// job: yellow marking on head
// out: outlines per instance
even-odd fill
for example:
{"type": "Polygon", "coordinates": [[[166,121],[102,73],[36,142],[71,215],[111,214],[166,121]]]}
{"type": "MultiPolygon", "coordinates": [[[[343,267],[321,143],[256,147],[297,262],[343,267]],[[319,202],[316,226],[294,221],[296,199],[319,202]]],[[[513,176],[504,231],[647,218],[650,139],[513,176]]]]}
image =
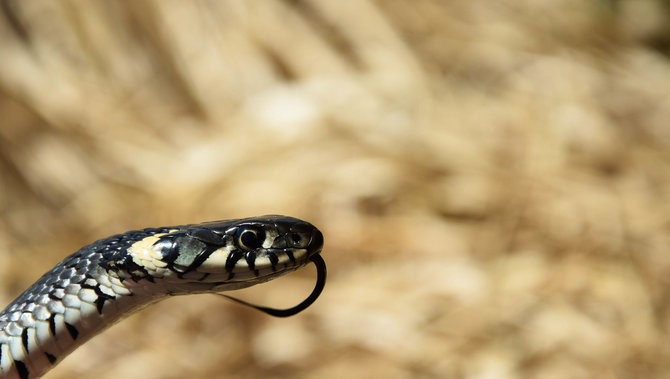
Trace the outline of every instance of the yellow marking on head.
{"type": "Polygon", "coordinates": [[[132,244],[127,250],[135,263],[143,267],[153,276],[164,276],[168,270],[166,268],[167,264],[162,259],[162,247],[159,245],[155,245],[162,236],[178,231],[177,229],[168,231],[167,233],[160,233],[146,237],[132,244]]]}
{"type": "MultiPolygon", "coordinates": [[[[300,262],[307,253],[307,249],[293,249],[293,254],[296,261],[300,262]]],[[[284,254],[278,256],[278,266],[281,265],[288,264],[289,266],[292,265],[292,264],[288,256],[284,254]]]]}
{"type": "Polygon", "coordinates": [[[228,257],[232,250],[233,246],[223,246],[212,253],[196,270],[202,272],[206,272],[217,273],[226,272],[225,265],[228,257]]]}

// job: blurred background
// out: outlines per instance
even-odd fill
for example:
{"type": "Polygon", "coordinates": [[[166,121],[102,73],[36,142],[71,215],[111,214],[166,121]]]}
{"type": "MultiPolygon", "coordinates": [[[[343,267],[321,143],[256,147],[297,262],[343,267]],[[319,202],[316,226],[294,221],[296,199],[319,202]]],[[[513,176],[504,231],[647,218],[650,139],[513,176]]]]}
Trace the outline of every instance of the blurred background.
{"type": "MultiPolygon", "coordinates": [[[[305,312],[288,319],[275,319],[209,294],[172,298],[135,314],[84,345],[48,374],[49,378],[570,378],[670,378],[670,200],[670,2],[659,0],[574,0],[206,1],[62,2],[2,0],[0,9],[0,302],[5,305],[61,259],[94,240],[131,229],[276,213],[303,218],[319,226],[325,234],[329,281],[321,298],[305,312]]],[[[237,296],[265,305],[287,308],[299,302],[315,284],[313,267],[241,293],[237,296]]]]}

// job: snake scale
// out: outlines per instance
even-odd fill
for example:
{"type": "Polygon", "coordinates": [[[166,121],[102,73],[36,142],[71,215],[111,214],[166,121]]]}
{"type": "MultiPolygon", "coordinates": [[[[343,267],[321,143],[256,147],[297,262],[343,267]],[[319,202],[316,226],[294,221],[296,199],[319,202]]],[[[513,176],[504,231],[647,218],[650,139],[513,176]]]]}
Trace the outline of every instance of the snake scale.
{"type": "Polygon", "coordinates": [[[0,313],[0,378],[38,378],[77,347],[110,325],[140,308],[169,296],[210,292],[214,293],[247,287],[274,279],[312,262],[317,266],[318,277],[317,284],[309,298],[294,308],[283,310],[255,306],[233,298],[237,301],[277,316],[289,316],[306,308],[317,298],[325,284],[325,264],[320,255],[323,244],[323,236],[319,230],[308,222],[286,216],[271,215],[258,217],[131,231],[99,240],[70,255],[45,274],[0,313]]]}

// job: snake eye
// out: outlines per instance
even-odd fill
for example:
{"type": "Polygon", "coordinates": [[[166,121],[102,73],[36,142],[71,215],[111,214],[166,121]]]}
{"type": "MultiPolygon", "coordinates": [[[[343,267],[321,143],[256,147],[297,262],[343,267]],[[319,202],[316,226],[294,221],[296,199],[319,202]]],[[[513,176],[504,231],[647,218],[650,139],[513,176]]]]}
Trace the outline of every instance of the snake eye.
{"type": "Polygon", "coordinates": [[[239,246],[243,249],[247,250],[251,250],[256,249],[261,247],[265,239],[265,235],[264,231],[241,227],[236,233],[236,239],[239,246]]]}

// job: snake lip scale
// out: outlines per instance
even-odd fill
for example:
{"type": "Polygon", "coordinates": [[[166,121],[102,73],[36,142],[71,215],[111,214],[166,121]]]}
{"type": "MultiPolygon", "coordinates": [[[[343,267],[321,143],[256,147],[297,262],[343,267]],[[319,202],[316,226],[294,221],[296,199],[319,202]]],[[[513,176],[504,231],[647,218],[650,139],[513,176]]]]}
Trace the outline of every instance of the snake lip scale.
{"type": "Polygon", "coordinates": [[[199,293],[219,293],[225,291],[242,288],[265,282],[294,271],[312,262],[317,266],[317,283],[311,295],[297,306],[284,310],[256,306],[237,299],[231,299],[275,316],[284,317],[300,312],[316,300],[325,284],[326,276],[325,264],[320,254],[324,243],[322,233],[310,223],[291,217],[276,215],[263,216],[176,226],[136,230],[104,238],[82,248],[59,263],[19,296],[0,313],[0,378],[38,378],[80,345],[113,323],[141,308],[169,296],[199,293]]]}

